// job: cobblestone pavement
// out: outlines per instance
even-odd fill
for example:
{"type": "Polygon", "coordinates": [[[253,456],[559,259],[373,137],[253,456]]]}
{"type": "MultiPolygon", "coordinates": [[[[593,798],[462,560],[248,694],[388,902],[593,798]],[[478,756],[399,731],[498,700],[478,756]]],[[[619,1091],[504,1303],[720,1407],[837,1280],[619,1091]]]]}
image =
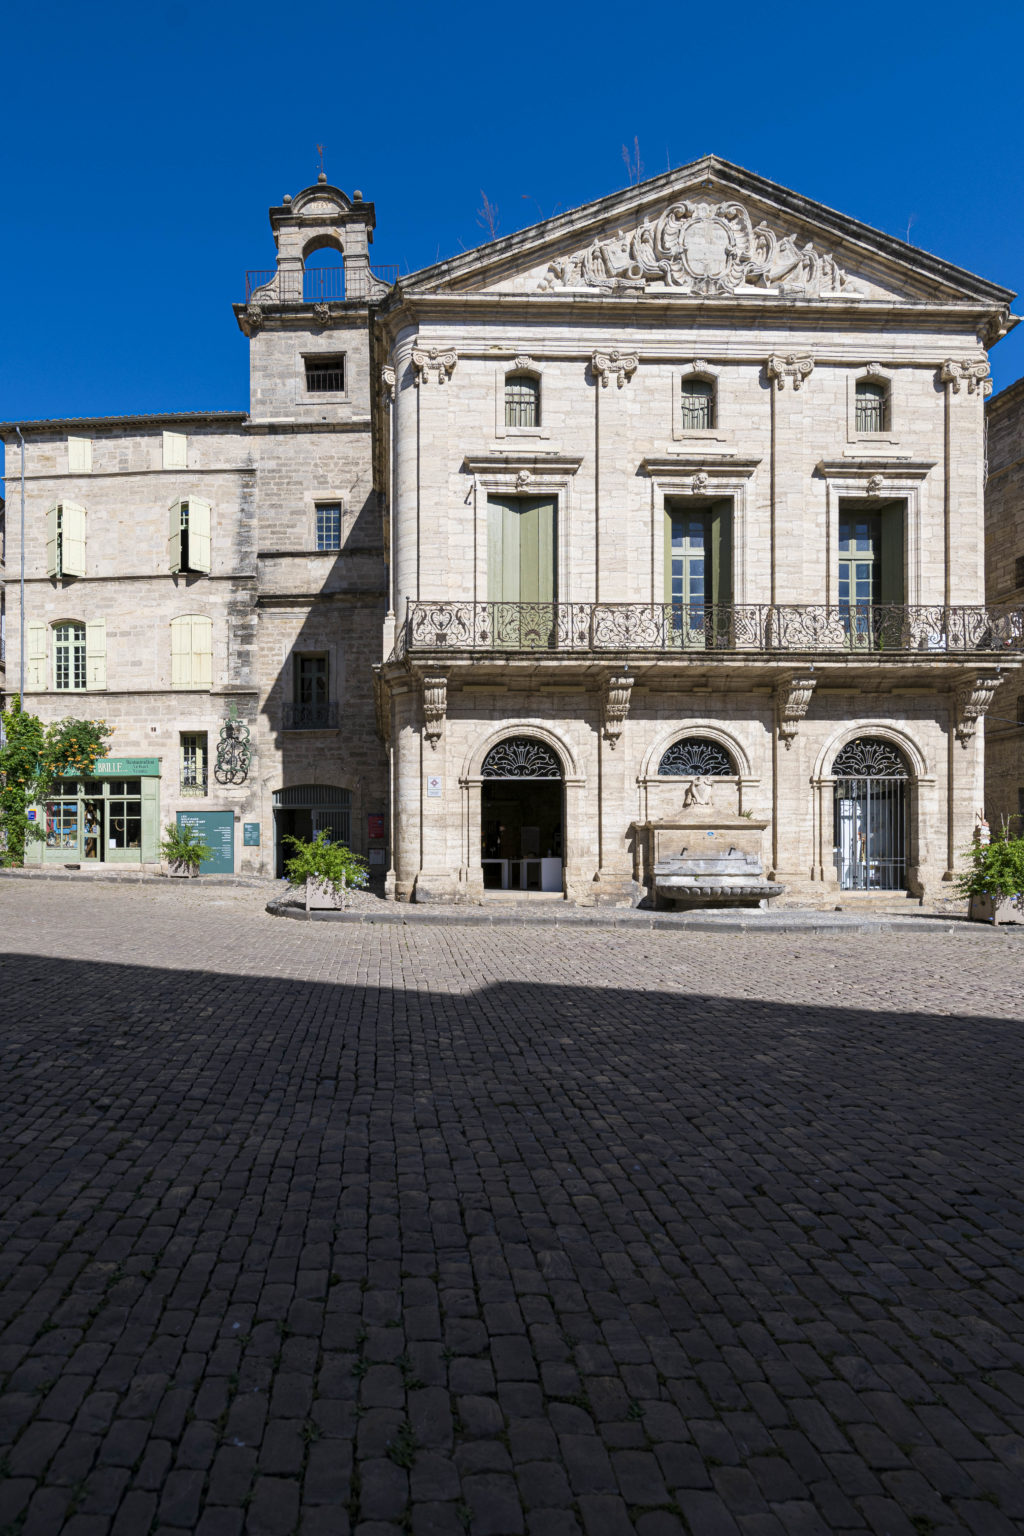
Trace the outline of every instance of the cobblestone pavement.
{"type": "Polygon", "coordinates": [[[347,1536],[628,1536],[966,1532],[1000,1536],[1024,1525],[1021,1028],[1024,939],[1020,934],[760,934],[353,927],[278,922],[261,912],[264,891],[103,889],[12,882],[0,889],[2,1056],[0,1060],[0,1530],[8,1535],[347,1536]]]}

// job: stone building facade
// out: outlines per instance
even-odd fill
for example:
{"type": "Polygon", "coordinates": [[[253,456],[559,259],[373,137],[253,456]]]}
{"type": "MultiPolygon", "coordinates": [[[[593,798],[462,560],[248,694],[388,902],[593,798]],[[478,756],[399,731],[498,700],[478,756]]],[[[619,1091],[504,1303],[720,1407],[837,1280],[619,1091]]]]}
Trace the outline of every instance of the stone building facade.
{"type": "Polygon", "coordinates": [[[983,801],[985,704],[1021,659],[1020,608],[984,606],[983,487],[987,348],[1009,329],[1010,293],[713,157],[396,281],[369,265],[374,206],[323,181],[270,210],[277,265],[250,275],[235,319],[250,341],[249,412],[26,423],[27,705],[42,716],[99,715],[116,727],[111,757],[92,782],[61,785],[45,808],[44,863],[154,863],[160,826],[190,816],[217,839],[219,867],[279,873],[285,837],[327,828],[384,868],[395,900],[475,901],[517,890],[616,904],[643,899],[659,852],[741,846],[798,899],[894,890],[940,895],[983,801]],[[344,269],[317,267],[325,247],[342,254],[344,269]]]}
{"type": "Polygon", "coordinates": [[[378,687],[390,761],[394,852],[389,884],[397,899],[479,900],[489,887],[560,889],[576,901],[630,902],[649,889],[657,850],[753,844],[790,899],[895,889],[940,896],[983,802],[982,714],[1000,675],[1020,662],[1020,616],[984,609],[983,414],[988,348],[1010,327],[1010,293],[711,156],[403,279],[380,308],[382,442],[386,435],[391,558],[390,611],[378,687]]]}
{"type": "MultiPolygon", "coordinates": [[[[384,756],[375,728],[371,662],[379,656],[385,587],[382,527],[374,486],[371,414],[372,301],[387,290],[368,266],[374,206],[321,182],[270,211],[280,267],[250,277],[246,303],[234,306],[238,324],[250,339],[250,411],[26,423],[26,706],[47,721],[71,715],[105,719],[114,729],[110,758],[90,782],[62,783],[44,808],[46,842],[30,846],[29,858],[84,868],[158,863],[160,829],[180,815],[190,818],[215,846],[217,869],[279,874],[287,837],[324,828],[383,860],[386,787],[384,756]],[[310,270],[325,247],[344,252],[344,286],[310,270]]],[[[11,673],[18,675],[17,611],[12,614],[11,673]]],[[[11,466],[14,432],[3,429],[11,466]]]]}
{"type": "MultiPolygon", "coordinates": [[[[986,488],[986,594],[990,605],[1024,605],[1024,378],[989,400],[986,408],[988,472],[986,488]]],[[[1024,835],[1024,679],[1011,673],[995,692],[985,726],[986,750],[986,813],[994,832],[1005,824],[1017,835],[1024,835]]]]}

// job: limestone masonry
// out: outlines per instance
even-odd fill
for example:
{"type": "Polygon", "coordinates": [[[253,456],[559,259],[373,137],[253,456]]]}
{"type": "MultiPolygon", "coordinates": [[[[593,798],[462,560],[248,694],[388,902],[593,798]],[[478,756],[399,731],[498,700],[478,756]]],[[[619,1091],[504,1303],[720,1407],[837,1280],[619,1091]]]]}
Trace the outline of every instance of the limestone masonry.
{"type": "MultiPolygon", "coordinates": [[[[250,276],[235,318],[251,344],[250,412],[26,423],[26,706],[48,719],[88,713],[116,726],[111,758],[95,782],[57,785],[34,856],[52,864],[154,863],[160,826],[185,815],[218,840],[218,867],[280,874],[288,837],[326,830],[369,856],[395,900],[475,901],[519,890],[618,904],[653,898],[654,859],[749,860],[791,901],[890,891],[940,897],[985,803],[984,715],[994,695],[1012,715],[1024,645],[1019,387],[991,404],[990,454],[1007,467],[986,574],[984,421],[989,349],[1012,325],[1012,293],[720,160],[712,156],[399,280],[369,265],[374,206],[323,181],[270,210],[278,265],[250,276]],[[317,269],[317,251],[342,251],[345,269],[317,269]]],[[[1008,731],[988,808],[1018,812],[1021,749],[1008,731]]],[[[17,585],[8,580],[7,690],[19,687],[17,585]]],[[[14,429],[6,427],[9,509],[18,493],[14,429]]],[[[21,557],[11,519],[8,576],[21,557]]]]}

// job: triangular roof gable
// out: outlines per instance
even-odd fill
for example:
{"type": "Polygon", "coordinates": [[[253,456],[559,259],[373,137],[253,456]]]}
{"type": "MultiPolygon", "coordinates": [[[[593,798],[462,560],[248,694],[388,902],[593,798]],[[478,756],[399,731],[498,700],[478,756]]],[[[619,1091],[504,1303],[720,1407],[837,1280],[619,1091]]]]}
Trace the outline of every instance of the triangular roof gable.
{"type": "Polygon", "coordinates": [[[1010,291],[712,155],[409,275],[400,281],[403,293],[563,293],[715,297],[769,295],[815,299],[859,298],[942,304],[965,302],[985,306],[1007,306],[1016,296],[1010,291]]]}

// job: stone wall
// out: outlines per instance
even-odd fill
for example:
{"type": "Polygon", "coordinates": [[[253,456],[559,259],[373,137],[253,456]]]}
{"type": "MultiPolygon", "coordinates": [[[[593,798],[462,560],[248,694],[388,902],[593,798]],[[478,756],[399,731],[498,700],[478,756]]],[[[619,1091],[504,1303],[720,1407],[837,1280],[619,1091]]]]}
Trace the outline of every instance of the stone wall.
{"type": "MultiPolygon", "coordinates": [[[[988,474],[986,493],[986,592],[990,603],[1024,604],[1024,378],[990,399],[987,406],[988,474]]],[[[986,722],[986,814],[994,830],[1006,823],[1019,835],[1024,835],[1024,679],[1016,673],[995,694],[986,722]]]]}

